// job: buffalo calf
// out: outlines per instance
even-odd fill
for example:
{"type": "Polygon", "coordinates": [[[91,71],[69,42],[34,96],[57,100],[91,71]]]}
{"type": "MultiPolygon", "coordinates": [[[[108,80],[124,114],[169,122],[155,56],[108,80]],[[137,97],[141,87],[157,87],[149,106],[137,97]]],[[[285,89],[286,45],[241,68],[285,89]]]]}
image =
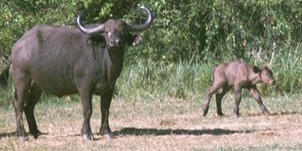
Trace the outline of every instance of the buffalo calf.
{"type": "Polygon", "coordinates": [[[206,115],[208,111],[210,101],[213,94],[216,93],[217,114],[221,116],[223,115],[221,107],[221,103],[223,96],[227,93],[230,88],[234,88],[235,98],[235,109],[234,111],[237,117],[239,117],[239,106],[241,99],[241,89],[244,88],[248,89],[253,98],[256,100],[264,114],[269,114],[269,112],[263,103],[259,92],[256,87],[256,83],[264,83],[272,86],[275,82],[272,71],[267,67],[260,68],[248,64],[243,62],[236,61],[232,62],[221,64],[214,69],[213,74],[213,79],[212,86],[208,90],[205,99],[205,103],[203,111],[203,116],[207,116],[206,115]]]}

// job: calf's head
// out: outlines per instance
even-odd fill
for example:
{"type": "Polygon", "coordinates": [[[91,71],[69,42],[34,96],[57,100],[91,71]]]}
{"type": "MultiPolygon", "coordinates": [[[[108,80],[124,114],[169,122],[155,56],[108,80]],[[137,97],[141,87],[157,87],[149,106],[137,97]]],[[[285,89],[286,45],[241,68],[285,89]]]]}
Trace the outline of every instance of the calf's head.
{"type": "Polygon", "coordinates": [[[275,80],[273,76],[273,74],[271,70],[267,67],[266,66],[261,68],[255,67],[254,65],[253,70],[254,72],[259,74],[259,76],[262,82],[266,84],[272,85],[275,84],[276,81],[275,80]]]}
{"type": "Polygon", "coordinates": [[[136,45],[142,42],[143,38],[139,35],[133,35],[129,32],[138,32],[142,31],[146,29],[150,26],[153,21],[154,17],[152,11],[148,8],[143,6],[139,6],[138,8],[146,12],[148,16],[147,20],[142,24],[141,25],[137,25],[129,24],[120,19],[110,19],[106,22],[102,24],[99,24],[97,27],[89,28],[84,27],[81,22],[81,14],[78,16],[77,21],[79,27],[81,31],[87,34],[91,34],[93,35],[100,34],[104,36],[106,43],[107,48],[109,48],[109,50],[120,50],[120,48],[124,48],[125,45],[136,45]]]}

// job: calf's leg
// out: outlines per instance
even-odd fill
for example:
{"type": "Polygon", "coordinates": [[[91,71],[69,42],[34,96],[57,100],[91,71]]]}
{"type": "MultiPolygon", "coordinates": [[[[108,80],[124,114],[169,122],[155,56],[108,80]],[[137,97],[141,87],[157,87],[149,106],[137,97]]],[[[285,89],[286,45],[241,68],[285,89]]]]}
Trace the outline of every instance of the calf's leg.
{"type": "Polygon", "coordinates": [[[217,113],[219,116],[223,116],[224,115],[222,111],[221,104],[222,99],[224,95],[228,92],[229,88],[225,87],[224,87],[221,93],[217,93],[216,95],[216,99],[217,113]]]}
{"type": "Polygon", "coordinates": [[[239,107],[241,100],[241,87],[237,85],[234,86],[235,100],[235,107],[234,111],[237,117],[239,117],[239,107]]]}
{"type": "Polygon", "coordinates": [[[261,109],[264,115],[265,114],[267,115],[270,114],[266,107],[264,105],[261,98],[260,93],[257,89],[258,88],[254,87],[250,89],[250,93],[252,96],[257,102],[261,109]]]}
{"type": "Polygon", "coordinates": [[[222,84],[221,82],[216,82],[218,83],[214,83],[208,90],[206,95],[205,102],[203,110],[203,116],[206,116],[209,108],[209,104],[212,96],[215,92],[217,92],[218,89],[221,88],[222,84]]]}

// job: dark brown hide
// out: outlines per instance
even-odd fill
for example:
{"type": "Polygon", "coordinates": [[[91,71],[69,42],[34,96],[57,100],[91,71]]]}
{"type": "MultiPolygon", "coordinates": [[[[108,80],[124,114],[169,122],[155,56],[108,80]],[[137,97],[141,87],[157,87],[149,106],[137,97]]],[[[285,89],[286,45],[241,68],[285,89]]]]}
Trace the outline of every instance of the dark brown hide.
{"type": "Polygon", "coordinates": [[[147,12],[148,18],[146,22],[141,25],[130,25],[119,19],[109,19],[106,23],[95,25],[89,25],[85,27],[81,24],[80,15],[78,19],[79,28],[63,26],[36,26],[28,31],[17,41],[12,50],[11,60],[14,80],[15,80],[15,97],[13,104],[15,108],[17,127],[17,134],[21,140],[26,140],[22,117],[23,111],[25,112],[30,132],[36,139],[41,132],[38,130],[34,114],[34,108],[43,91],[59,96],[75,94],[80,94],[82,103],[84,120],[83,123],[81,133],[85,139],[93,140],[93,137],[90,126],[90,119],[92,112],[92,95],[97,93],[101,98],[101,106],[102,120],[100,133],[104,134],[110,138],[112,136],[108,120],[110,104],[116,81],[122,70],[125,50],[127,45],[132,44],[137,44],[143,40],[141,36],[131,34],[132,31],[141,31],[148,28],[154,19],[152,12],[148,8],[141,6],[140,9],[147,12]]]}

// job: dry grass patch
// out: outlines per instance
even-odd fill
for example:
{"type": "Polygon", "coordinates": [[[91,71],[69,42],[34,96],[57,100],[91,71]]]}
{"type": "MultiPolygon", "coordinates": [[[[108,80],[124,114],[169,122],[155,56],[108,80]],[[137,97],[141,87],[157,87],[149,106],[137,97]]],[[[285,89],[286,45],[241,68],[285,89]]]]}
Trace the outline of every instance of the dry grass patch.
{"type": "Polygon", "coordinates": [[[82,123],[82,110],[79,102],[68,102],[57,104],[53,104],[45,102],[38,104],[36,111],[38,125],[40,130],[47,133],[35,140],[30,136],[28,141],[24,143],[18,141],[17,137],[14,135],[15,123],[13,111],[11,107],[0,111],[0,150],[63,150],[67,151],[88,150],[121,150],[125,151],[142,150],[146,151],[165,150],[179,150],[183,151],[206,150],[302,150],[302,128],[301,101],[300,97],[290,98],[279,97],[277,98],[265,98],[265,103],[274,114],[270,116],[261,116],[259,107],[251,100],[247,99],[243,100],[241,107],[241,117],[237,119],[232,111],[234,102],[231,98],[227,98],[223,104],[223,110],[227,116],[221,117],[216,116],[216,108],[214,103],[211,105],[208,116],[202,118],[200,110],[202,106],[201,102],[192,100],[172,99],[167,99],[150,101],[142,100],[130,101],[118,100],[113,100],[111,109],[110,124],[114,134],[114,139],[108,140],[103,137],[96,134],[99,130],[101,121],[100,116],[99,102],[94,99],[94,112],[91,121],[92,131],[95,133],[96,140],[91,142],[83,141],[80,135],[79,136],[82,123]],[[288,101],[292,99],[296,101],[288,101]]]}

